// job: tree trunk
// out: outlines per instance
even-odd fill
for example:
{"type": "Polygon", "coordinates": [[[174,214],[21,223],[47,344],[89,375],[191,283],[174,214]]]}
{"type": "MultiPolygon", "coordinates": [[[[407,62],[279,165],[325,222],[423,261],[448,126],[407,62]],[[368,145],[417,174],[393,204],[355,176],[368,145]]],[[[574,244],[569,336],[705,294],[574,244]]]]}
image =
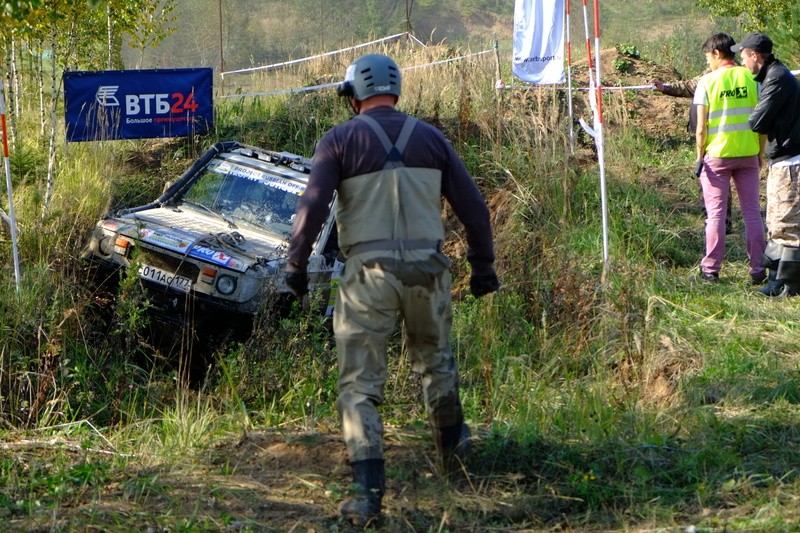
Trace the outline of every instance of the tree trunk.
{"type": "Polygon", "coordinates": [[[39,104],[40,126],[40,136],[44,137],[45,131],[45,114],[44,91],[43,66],[43,43],[40,38],[38,41],[38,52],[36,60],[36,77],[39,89],[39,104]]]}
{"type": "MultiPolygon", "coordinates": [[[[57,25],[53,23],[52,30],[52,68],[51,83],[50,120],[49,153],[47,178],[43,212],[43,218],[47,214],[53,195],[56,164],[56,132],[58,124],[57,111],[61,90],[61,78],[58,74],[58,53],[62,53],[57,47],[58,30],[57,25]]],[[[69,66],[72,61],[77,49],[77,40],[76,23],[74,19],[70,25],[66,40],[67,44],[63,51],[63,70],[68,70],[69,66]]]]}
{"type": "Polygon", "coordinates": [[[10,118],[8,125],[8,131],[10,143],[13,149],[16,145],[16,118],[19,113],[19,97],[18,99],[19,86],[16,69],[16,54],[15,41],[12,35],[9,39],[8,49],[10,47],[10,53],[6,55],[6,71],[10,77],[6,94],[8,95],[7,118],[10,118]]]}
{"type": "Polygon", "coordinates": [[[109,1],[106,6],[107,33],[108,61],[107,67],[110,71],[113,67],[113,34],[112,27],[111,6],[109,1]]]}
{"type": "MultiPolygon", "coordinates": [[[[57,35],[56,24],[52,25],[52,57],[51,94],[50,117],[51,126],[50,131],[48,165],[46,187],[43,209],[43,218],[46,217],[53,194],[56,159],[55,132],[56,134],[56,108],[58,100],[57,84],[57,66],[56,55],[57,35]]],[[[44,127],[42,133],[44,136],[44,127]]]]}

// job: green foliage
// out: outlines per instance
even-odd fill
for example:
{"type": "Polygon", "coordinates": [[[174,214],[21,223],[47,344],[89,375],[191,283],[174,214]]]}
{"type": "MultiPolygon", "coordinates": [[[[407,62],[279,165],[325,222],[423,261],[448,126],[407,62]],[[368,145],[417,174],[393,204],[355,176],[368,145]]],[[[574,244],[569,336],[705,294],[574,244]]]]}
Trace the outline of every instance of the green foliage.
{"type": "Polygon", "coordinates": [[[321,420],[331,416],[336,386],[335,375],[336,361],[328,322],[317,311],[316,303],[312,303],[307,310],[301,309],[295,301],[288,318],[276,317],[283,302],[268,300],[259,313],[252,336],[245,343],[216,355],[222,359],[210,381],[236,398],[236,403],[249,406],[249,414],[261,423],[277,425],[299,416],[305,427],[312,428],[321,420]]]}
{"type": "Polygon", "coordinates": [[[3,10],[3,15],[11,17],[18,20],[23,18],[31,11],[40,7],[42,3],[42,0],[7,0],[3,2],[4,9],[3,10]]]}
{"type": "Polygon", "coordinates": [[[613,60],[612,65],[615,70],[622,72],[627,72],[633,66],[633,62],[629,59],[625,58],[617,58],[613,60]]]}
{"type": "Polygon", "coordinates": [[[199,445],[203,445],[205,438],[213,427],[216,415],[210,398],[191,394],[186,391],[180,391],[174,405],[166,407],[162,415],[160,427],[160,437],[163,448],[166,453],[183,454],[190,453],[199,445]]]}
{"type": "Polygon", "coordinates": [[[141,68],[144,54],[147,49],[158,46],[162,40],[175,32],[179,28],[169,25],[174,23],[177,17],[174,13],[178,0],[157,0],[148,2],[135,2],[135,5],[126,4],[129,25],[127,30],[131,38],[129,45],[139,51],[139,60],[136,68],[141,68]]]}
{"type": "Polygon", "coordinates": [[[3,485],[9,489],[0,494],[0,503],[9,513],[31,513],[41,505],[41,501],[56,498],[64,502],[79,501],[81,494],[88,489],[102,486],[108,481],[110,466],[106,461],[90,460],[72,465],[59,460],[54,464],[40,464],[30,465],[16,458],[8,458],[0,461],[0,479],[11,483],[3,485]]]}
{"type": "Polygon", "coordinates": [[[640,51],[637,49],[635,45],[628,43],[624,43],[616,46],[619,53],[627,57],[639,59],[641,55],[640,51]]]}
{"type": "Polygon", "coordinates": [[[767,31],[774,43],[775,47],[774,51],[778,57],[788,65],[796,67],[800,62],[800,4],[794,2],[786,12],[784,17],[777,17],[771,21],[767,31]]]}
{"type": "Polygon", "coordinates": [[[242,142],[258,146],[266,146],[274,150],[284,150],[301,155],[312,156],[316,141],[334,124],[349,117],[352,113],[339,98],[330,92],[311,92],[311,93],[277,97],[267,100],[256,98],[230,99],[221,104],[216,111],[218,125],[216,135],[222,139],[236,138],[242,142]],[[315,113],[307,114],[302,112],[303,109],[314,109],[315,113]]]}
{"type": "MultiPolygon", "coordinates": [[[[715,31],[719,26],[700,32],[692,23],[683,23],[675,27],[672,34],[661,37],[654,41],[642,44],[643,54],[655,63],[673,66],[684,79],[691,78],[703,72],[706,67],[704,57],[700,50],[703,43],[711,31],[715,31]]],[[[729,29],[730,33],[735,34],[734,29],[729,29]]]]}
{"type": "Polygon", "coordinates": [[[800,61],[800,12],[800,5],[792,0],[762,0],[752,1],[736,0],[728,2],[715,2],[711,0],[698,0],[698,4],[717,16],[734,18],[738,22],[743,32],[760,31],[770,36],[774,43],[774,51],[778,57],[793,63],[800,61]]]}
{"type": "Polygon", "coordinates": [[[785,20],[792,8],[796,3],[791,0],[730,0],[726,2],[716,2],[712,0],[697,0],[698,5],[708,9],[714,14],[719,16],[738,17],[741,21],[744,29],[748,31],[756,30],[767,31],[769,23],[773,20],[785,20]]]}
{"type": "Polygon", "coordinates": [[[106,9],[99,8],[100,0],[41,0],[25,2],[5,2],[5,10],[0,16],[2,23],[2,46],[7,57],[11,55],[10,50],[13,38],[17,47],[24,43],[47,48],[61,68],[81,68],[94,70],[121,66],[120,49],[123,35],[127,34],[131,39],[130,44],[139,50],[141,56],[148,47],[156,46],[177,28],[169,25],[176,19],[173,15],[176,0],[150,0],[143,2],[136,0],[104,0],[106,9]]]}

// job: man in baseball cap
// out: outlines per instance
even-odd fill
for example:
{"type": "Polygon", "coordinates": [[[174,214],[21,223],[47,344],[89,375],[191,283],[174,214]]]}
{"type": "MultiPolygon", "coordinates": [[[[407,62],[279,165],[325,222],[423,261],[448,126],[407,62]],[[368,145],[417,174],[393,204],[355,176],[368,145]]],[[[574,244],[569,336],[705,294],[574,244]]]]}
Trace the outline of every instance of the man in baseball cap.
{"type": "Polygon", "coordinates": [[[800,173],[800,81],[772,54],[773,44],[771,39],[762,33],[755,32],[746,35],[732,50],[740,52],[742,65],[750,71],[760,86],[758,103],[748,120],[751,129],[762,135],[762,155],[768,156],[769,164],[766,188],[767,203],[766,220],[768,231],[768,241],[761,264],[769,270],[769,282],[761,292],[768,296],[787,297],[800,295],[800,187],[797,177],[800,173]]]}
{"type": "Polygon", "coordinates": [[[772,53],[773,43],[769,37],[759,32],[753,32],[746,35],[739,43],[732,46],[731,51],[737,53],[744,49],[748,49],[758,53],[770,54],[772,53]]]}

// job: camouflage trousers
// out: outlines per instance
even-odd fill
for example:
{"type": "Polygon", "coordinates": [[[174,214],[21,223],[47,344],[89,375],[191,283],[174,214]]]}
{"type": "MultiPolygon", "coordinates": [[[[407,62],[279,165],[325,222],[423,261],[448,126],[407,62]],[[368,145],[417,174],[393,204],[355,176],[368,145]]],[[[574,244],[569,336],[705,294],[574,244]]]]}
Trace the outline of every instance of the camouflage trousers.
{"type": "Polygon", "coordinates": [[[769,167],[766,190],[767,199],[766,222],[770,239],[784,246],[800,247],[800,184],[798,180],[800,176],[800,163],[791,165],[773,165],[769,167]]]}
{"type": "Polygon", "coordinates": [[[452,319],[449,262],[446,256],[430,250],[404,251],[402,260],[399,252],[369,252],[348,258],[340,282],[334,317],[334,327],[339,369],[337,408],[341,420],[344,440],[351,461],[383,458],[383,423],[377,408],[384,400],[384,390],[387,377],[387,337],[396,329],[398,314],[404,326],[404,346],[412,370],[421,375],[422,391],[431,422],[438,427],[453,425],[461,420],[461,407],[458,390],[458,374],[449,343],[452,319]]]}

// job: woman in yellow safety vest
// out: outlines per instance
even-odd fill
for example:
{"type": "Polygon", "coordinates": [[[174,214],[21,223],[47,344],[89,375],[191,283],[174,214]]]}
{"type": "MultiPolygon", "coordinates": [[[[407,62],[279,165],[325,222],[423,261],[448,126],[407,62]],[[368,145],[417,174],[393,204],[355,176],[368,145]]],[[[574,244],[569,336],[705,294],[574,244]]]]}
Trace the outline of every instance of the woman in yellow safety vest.
{"type": "Polygon", "coordinates": [[[752,284],[761,284],[766,278],[765,268],[760,263],[766,245],[759,196],[760,141],[758,135],[749,128],[748,119],[758,100],[758,87],[751,74],[746,68],[736,65],[731,48],[736,42],[726,33],[718,33],[709,38],[702,48],[711,71],[700,79],[695,91],[694,102],[698,107],[698,120],[696,132],[697,159],[706,210],[706,254],[700,262],[700,280],[717,283],[725,250],[725,216],[732,179],[738,193],[745,230],[746,247],[749,261],[752,284]]]}

